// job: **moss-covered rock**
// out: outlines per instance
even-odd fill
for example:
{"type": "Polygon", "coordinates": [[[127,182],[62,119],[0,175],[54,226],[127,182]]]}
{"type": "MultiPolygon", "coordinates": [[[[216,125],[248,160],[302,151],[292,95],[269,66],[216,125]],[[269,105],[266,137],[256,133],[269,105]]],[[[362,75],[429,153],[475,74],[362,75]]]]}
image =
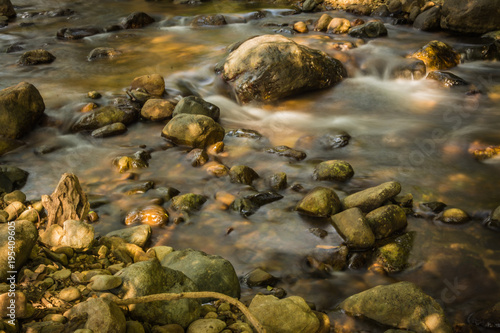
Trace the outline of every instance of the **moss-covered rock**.
{"type": "Polygon", "coordinates": [[[174,210],[190,212],[199,210],[202,206],[208,199],[203,195],[191,193],[187,193],[187,194],[176,196],[172,198],[172,204],[171,206],[174,210]]]}
{"type": "Polygon", "coordinates": [[[301,214],[316,217],[328,217],[337,213],[341,211],[341,203],[337,195],[334,190],[329,188],[323,187],[316,187],[309,192],[296,206],[296,210],[301,214]]]}
{"type": "Polygon", "coordinates": [[[244,165],[237,165],[232,167],[231,167],[229,171],[229,175],[231,180],[231,182],[244,184],[249,185],[251,185],[254,180],[260,177],[258,175],[252,168],[244,165]]]}
{"type": "Polygon", "coordinates": [[[363,315],[382,324],[392,326],[397,328],[413,330],[418,333],[451,333],[452,329],[446,321],[443,310],[439,304],[432,298],[411,282],[401,282],[388,285],[378,286],[352,296],[342,302],[339,307],[348,313],[355,316],[363,315]]]}
{"type": "Polygon", "coordinates": [[[375,237],[362,212],[359,208],[351,208],[332,216],[332,223],[340,235],[345,241],[346,245],[351,249],[359,250],[371,248],[375,242],[375,237]]]}
{"type": "Polygon", "coordinates": [[[396,273],[402,271],[408,267],[408,261],[413,244],[414,237],[414,233],[407,233],[403,235],[396,238],[391,242],[381,246],[376,250],[374,260],[376,265],[380,265],[386,272],[391,273],[396,273]]]}
{"type": "Polygon", "coordinates": [[[417,51],[410,56],[422,60],[425,64],[428,72],[436,70],[443,70],[451,68],[457,66],[460,62],[460,54],[447,44],[437,40],[435,40],[430,42],[417,51]]]}
{"type": "Polygon", "coordinates": [[[355,207],[359,207],[365,214],[379,207],[386,201],[394,197],[401,192],[401,185],[397,182],[387,182],[377,186],[369,188],[359,192],[350,195],[344,198],[342,202],[345,209],[355,207]]]}
{"type": "Polygon", "coordinates": [[[444,210],[440,217],[440,220],[445,223],[454,224],[460,224],[468,222],[470,219],[469,215],[464,211],[460,209],[456,208],[452,208],[444,210]]]}
{"type": "Polygon", "coordinates": [[[405,212],[402,208],[396,205],[386,205],[372,211],[366,215],[366,219],[372,230],[377,240],[390,236],[394,232],[405,228],[407,224],[407,220],[405,212]]]}
{"type": "Polygon", "coordinates": [[[207,116],[211,118],[215,121],[218,121],[220,114],[220,109],[215,105],[206,101],[199,97],[195,96],[189,96],[185,97],[176,105],[172,115],[174,117],[180,114],[196,114],[203,115],[207,116]]]}
{"type": "Polygon", "coordinates": [[[134,122],[138,119],[138,115],[135,111],[131,110],[124,110],[114,106],[105,106],[84,114],[75,122],[71,128],[72,132],[89,131],[93,131],[102,127],[116,123],[123,123],[125,126],[134,122]]]}
{"type": "Polygon", "coordinates": [[[354,171],[352,167],[348,162],[340,160],[330,160],[321,163],[317,165],[314,171],[313,177],[317,180],[328,180],[344,182],[348,180],[353,177],[354,171]]]}
{"type": "Polygon", "coordinates": [[[19,58],[18,63],[19,65],[28,66],[43,64],[48,64],[53,62],[56,58],[54,55],[47,51],[42,49],[39,49],[35,50],[31,50],[26,52],[19,58]]]}

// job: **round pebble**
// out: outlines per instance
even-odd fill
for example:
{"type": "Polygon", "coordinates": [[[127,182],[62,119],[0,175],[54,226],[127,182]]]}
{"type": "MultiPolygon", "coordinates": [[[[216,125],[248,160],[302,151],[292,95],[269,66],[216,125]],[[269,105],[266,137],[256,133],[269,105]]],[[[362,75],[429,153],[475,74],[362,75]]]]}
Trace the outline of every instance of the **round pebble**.
{"type": "Polygon", "coordinates": [[[452,224],[460,224],[468,222],[470,218],[466,212],[460,209],[456,208],[449,208],[451,209],[446,209],[442,214],[440,220],[445,223],[452,224]]]}
{"type": "Polygon", "coordinates": [[[81,297],[81,293],[79,289],[76,287],[67,287],[63,289],[62,289],[59,294],[59,298],[67,302],[70,302],[78,299],[81,297]]]}

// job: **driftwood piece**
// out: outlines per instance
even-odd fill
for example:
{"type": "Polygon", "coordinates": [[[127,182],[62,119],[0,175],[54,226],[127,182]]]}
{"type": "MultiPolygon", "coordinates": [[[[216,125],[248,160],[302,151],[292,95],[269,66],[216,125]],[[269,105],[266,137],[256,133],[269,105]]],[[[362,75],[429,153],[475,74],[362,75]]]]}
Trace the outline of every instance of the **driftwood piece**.
{"type": "Polygon", "coordinates": [[[81,220],[85,219],[90,209],[90,205],[85,194],[82,189],[76,175],[69,173],[62,174],[62,176],[54,192],[50,196],[46,195],[42,195],[42,204],[47,211],[48,219],[48,226],[54,224],[58,224],[62,226],[65,221],[70,219],[81,220]]]}

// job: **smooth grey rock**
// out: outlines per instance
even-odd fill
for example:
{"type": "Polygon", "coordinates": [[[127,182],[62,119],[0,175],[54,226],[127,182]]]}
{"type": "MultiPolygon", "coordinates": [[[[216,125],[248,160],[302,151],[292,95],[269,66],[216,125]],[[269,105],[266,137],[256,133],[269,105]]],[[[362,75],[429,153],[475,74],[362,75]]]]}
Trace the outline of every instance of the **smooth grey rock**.
{"type": "Polygon", "coordinates": [[[223,127],[211,118],[203,115],[179,114],[167,123],[162,132],[162,136],[178,145],[189,146],[195,148],[205,148],[224,139],[225,132],[223,127]]]}
{"type": "Polygon", "coordinates": [[[372,247],[375,242],[375,237],[371,229],[362,212],[359,208],[351,208],[332,216],[332,223],[346,243],[347,246],[351,249],[367,249],[372,247]]]}
{"type": "Polygon", "coordinates": [[[114,236],[119,237],[126,241],[127,243],[131,243],[143,248],[146,244],[150,238],[152,233],[152,229],[150,225],[146,224],[143,224],[138,226],[121,229],[110,232],[104,236],[108,237],[112,237],[114,236]]]}
{"type": "Polygon", "coordinates": [[[162,266],[182,272],[195,283],[199,291],[212,291],[222,293],[235,298],[240,298],[240,286],[238,278],[231,263],[225,259],[217,255],[210,255],[203,252],[190,249],[186,249],[181,251],[175,251],[165,256],[161,262],[162,266]]]}
{"type": "Polygon", "coordinates": [[[295,209],[300,213],[306,215],[317,217],[328,217],[337,213],[341,211],[342,208],[341,203],[335,191],[332,189],[324,187],[316,187],[309,192],[302,200],[300,200],[295,209]]]}
{"type": "Polygon", "coordinates": [[[89,288],[95,291],[103,291],[113,289],[118,287],[122,284],[122,280],[119,276],[103,275],[95,275],[97,276],[93,276],[90,280],[90,284],[88,286],[89,288]]]}
{"type": "Polygon", "coordinates": [[[222,74],[222,79],[228,83],[234,90],[237,100],[241,103],[247,103],[251,101],[272,101],[303,92],[331,87],[346,77],[346,70],[340,62],[321,51],[316,50],[297,44],[292,40],[280,35],[264,35],[251,38],[237,45],[222,63],[216,66],[216,71],[222,74]]]}
{"type": "Polygon", "coordinates": [[[195,96],[187,96],[180,100],[173,111],[172,116],[174,117],[180,114],[197,114],[207,116],[211,118],[215,121],[218,121],[220,116],[220,109],[215,105],[206,101],[199,97],[195,96]]]}
{"type": "Polygon", "coordinates": [[[89,298],[84,302],[77,304],[64,315],[70,320],[73,318],[86,315],[88,316],[84,328],[92,330],[93,332],[106,333],[125,333],[126,329],[126,319],[121,309],[112,301],[104,298],[89,298]]]}
{"type": "Polygon", "coordinates": [[[38,237],[38,231],[32,222],[22,220],[0,224],[0,282],[3,282],[12,275],[6,272],[11,271],[18,271],[24,264],[27,260],[32,249],[38,237]],[[14,241],[14,256],[8,254],[13,251],[12,250],[11,246],[14,241]]]}
{"type": "MultiPolygon", "coordinates": [[[[123,283],[115,292],[123,299],[161,293],[176,293],[198,291],[195,284],[181,272],[166,267],[162,267],[157,259],[152,259],[149,261],[143,261],[135,263],[121,270],[115,275],[122,278],[123,283]]],[[[132,317],[142,322],[147,322],[155,324],[164,325],[173,323],[178,324],[185,328],[193,321],[199,318],[200,310],[200,301],[193,299],[183,299],[174,301],[162,301],[139,304],[129,306],[129,310],[132,317]]]]}
{"type": "Polygon", "coordinates": [[[77,300],[81,298],[81,294],[80,290],[76,287],[71,286],[63,289],[59,292],[58,297],[59,298],[67,302],[71,302],[75,300],[77,300]]]}
{"type": "Polygon", "coordinates": [[[406,227],[407,223],[407,220],[405,212],[402,208],[396,205],[386,205],[372,211],[366,215],[366,220],[371,228],[374,234],[376,239],[381,239],[389,236],[396,231],[400,230],[406,227]]]}
{"type": "Polygon", "coordinates": [[[292,296],[281,300],[271,295],[256,295],[249,306],[249,310],[265,328],[267,332],[293,333],[302,332],[317,332],[320,326],[319,320],[302,298],[298,296],[292,296]]]}
{"type": "Polygon", "coordinates": [[[451,333],[452,329],[446,321],[444,313],[441,307],[434,299],[427,295],[419,288],[411,282],[400,282],[389,285],[378,286],[352,296],[343,301],[339,306],[343,310],[352,315],[357,316],[362,315],[383,324],[398,328],[413,330],[418,333],[424,333],[428,332],[437,333],[451,333]]]}
{"type": "Polygon", "coordinates": [[[386,201],[394,197],[401,192],[401,185],[397,182],[387,182],[374,187],[373,187],[357,192],[346,197],[342,201],[343,205],[345,209],[356,207],[359,207],[365,214],[379,207],[386,201]]]}

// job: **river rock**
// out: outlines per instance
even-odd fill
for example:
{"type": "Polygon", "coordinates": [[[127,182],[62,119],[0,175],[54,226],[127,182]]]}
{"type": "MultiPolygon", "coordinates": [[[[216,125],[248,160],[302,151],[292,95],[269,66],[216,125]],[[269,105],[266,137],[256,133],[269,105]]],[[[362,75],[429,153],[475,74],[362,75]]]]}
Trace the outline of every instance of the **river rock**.
{"type": "Polygon", "coordinates": [[[97,47],[92,50],[87,57],[88,61],[92,61],[96,60],[101,59],[113,58],[121,54],[121,52],[116,50],[116,49],[108,47],[97,47]]]}
{"type": "Polygon", "coordinates": [[[353,177],[354,171],[351,165],[347,162],[339,160],[331,160],[322,162],[316,166],[313,175],[314,179],[319,180],[327,180],[344,182],[348,180],[353,177]]]}
{"type": "Polygon", "coordinates": [[[388,32],[385,26],[382,22],[378,21],[373,21],[357,26],[353,27],[349,32],[349,36],[359,38],[374,38],[383,36],[387,36],[388,32]]]}
{"type": "Polygon", "coordinates": [[[230,178],[232,183],[239,183],[249,185],[251,185],[254,180],[260,177],[259,176],[252,168],[244,165],[237,165],[230,168],[229,173],[230,178]]]}
{"type": "Polygon", "coordinates": [[[421,60],[426,64],[427,71],[442,70],[451,68],[457,66],[460,62],[460,54],[453,49],[452,47],[445,43],[435,40],[430,42],[424,46],[419,50],[411,55],[412,58],[416,58],[421,60]]]}
{"type": "Polygon", "coordinates": [[[461,86],[465,86],[469,85],[469,83],[463,79],[452,73],[443,71],[433,71],[429,73],[425,79],[432,80],[439,82],[442,86],[447,87],[461,86]]]}
{"type": "Polygon", "coordinates": [[[162,266],[182,272],[195,283],[199,291],[212,291],[222,293],[235,298],[240,298],[240,286],[238,278],[231,263],[225,259],[217,255],[210,255],[203,252],[190,249],[186,249],[181,251],[175,251],[165,256],[161,262],[162,266]]]}
{"type": "Polygon", "coordinates": [[[161,75],[157,74],[152,74],[150,75],[145,75],[138,77],[134,78],[131,84],[131,90],[144,89],[144,91],[153,96],[163,96],[165,89],[165,83],[164,79],[161,75]]]}
{"type": "Polygon", "coordinates": [[[470,219],[469,215],[464,211],[460,209],[456,208],[452,208],[444,210],[439,219],[443,222],[445,223],[452,224],[462,224],[468,222],[470,219]]]}
{"type": "Polygon", "coordinates": [[[0,16],[5,16],[9,18],[13,18],[16,17],[16,13],[14,8],[10,0],[0,0],[0,16]]]}
{"type": "Polygon", "coordinates": [[[287,177],[286,173],[282,172],[277,172],[279,173],[275,173],[269,177],[268,181],[270,186],[273,190],[278,191],[285,189],[287,186],[287,177]]]}
{"type": "Polygon", "coordinates": [[[307,33],[309,30],[306,23],[300,21],[295,23],[294,22],[293,27],[294,31],[295,31],[299,33],[307,33]]]}
{"type": "Polygon", "coordinates": [[[400,63],[392,69],[391,74],[394,78],[399,78],[411,80],[418,80],[424,78],[426,74],[426,68],[425,64],[422,60],[416,59],[405,59],[400,63]]]}
{"type": "Polygon", "coordinates": [[[201,14],[203,15],[198,15],[194,17],[191,23],[192,28],[193,27],[212,26],[219,26],[226,25],[227,23],[225,18],[224,15],[218,14],[201,14]]]}
{"type": "Polygon", "coordinates": [[[329,188],[323,187],[316,187],[309,192],[297,205],[295,209],[301,214],[317,217],[328,217],[337,213],[342,210],[340,201],[337,195],[334,190],[329,188]]]}
{"type": "Polygon", "coordinates": [[[59,293],[57,297],[67,302],[71,302],[77,300],[81,298],[81,294],[80,290],[76,287],[72,286],[62,289],[59,293]]]}
{"type": "Polygon", "coordinates": [[[220,109],[215,105],[206,101],[199,97],[195,96],[186,96],[176,105],[172,115],[174,117],[180,114],[197,114],[207,116],[211,118],[215,121],[218,121],[220,114],[220,109]]]}
{"type": "Polygon", "coordinates": [[[350,208],[340,213],[333,215],[331,219],[333,225],[337,230],[339,234],[345,241],[347,246],[351,249],[359,250],[371,248],[374,245],[375,237],[371,229],[362,212],[359,208],[350,208]]]}
{"type": "Polygon", "coordinates": [[[480,34],[500,29],[500,9],[497,2],[494,0],[444,0],[441,20],[440,22],[441,28],[463,33],[473,33],[480,34]]]}
{"type": "Polygon", "coordinates": [[[365,214],[379,207],[386,201],[394,197],[400,193],[401,189],[401,185],[397,182],[391,181],[393,182],[387,182],[374,187],[369,188],[350,195],[344,198],[342,201],[344,208],[346,209],[354,207],[359,207],[365,214]]]}
{"type": "Polygon", "coordinates": [[[77,40],[92,36],[103,32],[103,30],[97,27],[77,27],[73,28],[62,28],[57,31],[56,36],[60,39],[77,40]]]}
{"type": "Polygon", "coordinates": [[[18,202],[24,203],[26,200],[26,196],[23,192],[19,190],[14,190],[16,191],[13,191],[4,195],[3,200],[6,204],[10,204],[17,201],[18,202]]]}
{"type": "Polygon", "coordinates": [[[431,31],[440,29],[441,11],[441,6],[435,6],[419,14],[416,18],[413,24],[414,28],[425,31],[431,31]]]}
{"type": "Polygon", "coordinates": [[[143,12],[134,12],[122,20],[121,24],[124,29],[139,29],[144,27],[150,24],[155,22],[154,18],[143,12]]]}
{"type": "Polygon", "coordinates": [[[327,28],[327,32],[337,34],[343,34],[348,32],[351,27],[350,21],[344,18],[333,18],[330,22],[327,28]]]}
{"type": "Polygon", "coordinates": [[[322,14],[322,15],[318,20],[315,26],[314,30],[317,31],[326,32],[330,23],[331,22],[333,18],[330,15],[326,14],[322,14]]]}
{"type": "Polygon", "coordinates": [[[148,99],[144,104],[141,110],[141,117],[148,120],[155,121],[163,121],[172,117],[172,114],[175,108],[175,104],[167,100],[159,99],[148,99]]]}
{"type": "Polygon", "coordinates": [[[95,138],[104,138],[119,135],[124,133],[127,131],[127,127],[123,123],[119,122],[104,126],[93,131],[92,130],[91,136],[95,138]]]}
{"type": "Polygon", "coordinates": [[[138,246],[143,248],[149,240],[151,236],[152,232],[152,227],[148,224],[144,224],[138,226],[121,229],[110,232],[106,234],[106,237],[120,237],[128,243],[134,244],[138,246]]]}
{"type": "Polygon", "coordinates": [[[95,275],[97,276],[93,276],[90,280],[90,284],[88,286],[91,290],[98,291],[103,291],[113,289],[120,286],[122,284],[122,280],[119,276],[105,275],[95,275]]]}
{"type": "Polygon", "coordinates": [[[129,169],[134,169],[147,168],[149,165],[148,161],[152,158],[149,152],[145,150],[141,150],[136,152],[130,156],[119,156],[112,160],[112,164],[117,167],[119,172],[121,173],[131,170],[129,169]]]}
{"type": "Polygon", "coordinates": [[[290,158],[297,161],[301,161],[307,157],[306,153],[302,151],[288,147],[288,146],[283,145],[281,146],[277,146],[266,150],[267,153],[275,154],[279,156],[282,156],[290,158]]]}
{"type": "Polygon", "coordinates": [[[396,205],[387,205],[376,209],[372,211],[366,215],[366,219],[372,230],[374,234],[376,239],[381,239],[389,236],[396,231],[403,229],[407,226],[407,220],[405,212],[402,208],[396,205]]]}
{"type": "Polygon", "coordinates": [[[67,246],[72,248],[77,251],[84,251],[90,248],[94,239],[94,230],[93,226],[82,221],[78,220],[68,220],[64,222],[62,227],[58,224],[53,224],[48,228],[45,231],[41,236],[41,241],[48,246],[55,247],[67,246]]]}
{"type": "Polygon", "coordinates": [[[190,212],[199,210],[202,206],[208,199],[203,195],[191,193],[186,194],[173,197],[172,200],[171,208],[178,211],[183,211],[190,212]]]}
{"type": "Polygon", "coordinates": [[[253,298],[248,310],[253,314],[262,325],[267,332],[293,333],[300,332],[316,332],[320,326],[319,320],[304,300],[298,296],[292,296],[281,300],[271,295],[257,295],[253,298]]]}
{"type": "Polygon", "coordinates": [[[35,50],[31,50],[26,52],[19,58],[18,63],[20,65],[27,66],[52,63],[56,58],[54,55],[47,51],[42,49],[39,49],[35,50]]]}
{"type": "Polygon", "coordinates": [[[6,272],[9,271],[18,271],[24,264],[28,258],[31,251],[38,237],[38,231],[32,222],[21,220],[13,222],[5,223],[0,224],[0,281],[3,282],[11,275],[6,272]],[[15,260],[9,260],[9,254],[12,250],[9,245],[10,241],[15,243],[13,251],[15,260]],[[12,264],[8,261],[15,261],[12,264]]]}
{"type": "MultiPolygon", "coordinates": [[[[125,224],[130,225],[140,223],[144,225],[151,226],[161,226],[167,224],[169,216],[166,210],[161,206],[153,204],[137,209],[130,211],[125,218],[125,224]]],[[[137,245],[143,247],[136,242],[141,243],[145,237],[149,238],[151,231],[151,227],[149,227],[149,230],[143,229],[139,230],[137,229],[129,231],[128,240],[123,237],[121,237],[129,243],[133,243],[137,245]],[[136,240],[135,242],[131,242],[132,238],[136,240]],[[149,232],[148,236],[145,235],[149,232]]],[[[119,231],[110,236],[117,236],[124,233],[127,229],[123,229],[123,231],[119,231]]]]}
{"type": "Polygon", "coordinates": [[[407,233],[403,235],[396,238],[391,242],[379,247],[375,252],[374,257],[375,264],[382,267],[387,273],[396,273],[402,271],[408,267],[408,260],[412,249],[414,237],[414,233],[407,233]]]}
{"type": "Polygon", "coordinates": [[[11,221],[17,219],[17,218],[26,208],[26,206],[22,203],[18,201],[15,201],[8,205],[4,210],[8,215],[7,220],[7,221],[11,221]]]}
{"type": "Polygon", "coordinates": [[[217,319],[199,319],[195,321],[187,328],[187,333],[218,333],[222,331],[227,326],[225,322],[221,320],[217,319]]]}
{"type": "Polygon", "coordinates": [[[105,298],[89,298],[84,302],[77,304],[64,315],[71,321],[73,318],[77,318],[83,316],[87,316],[87,319],[83,328],[92,330],[92,332],[109,333],[124,333],[126,329],[126,319],[121,309],[113,302],[105,298]]]}
{"type": "Polygon", "coordinates": [[[171,119],[162,130],[162,136],[176,144],[188,146],[195,148],[204,148],[223,140],[225,132],[223,128],[211,118],[203,115],[180,114],[177,116],[171,119]]]}
{"type": "MultiPolygon", "coordinates": [[[[118,288],[116,293],[123,299],[163,293],[176,293],[198,291],[195,284],[181,272],[166,267],[162,267],[157,259],[150,259],[152,260],[135,263],[123,269],[115,275],[121,277],[123,281],[122,285],[118,288]]],[[[159,301],[140,304],[130,305],[128,307],[132,317],[137,320],[154,324],[164,325],[169,324],[178,324],[185,328],[192,322],[199,318],[201,306],[199,300],[193,299],[181,299],[173,301],[159,301]]]]}
{"type": "Polygon", "coordinates": [[[307,91],[328,88],[341,81],[346,75],[346,70],[340,62],[321,51],[316,50],[297,44],[292,40],[280,35],[263,35],[249,39],[236,46],[223,62],[216,66],[216,72],[221,73],[222,77],[234,90],[238,101],[242,103],[253,101],[272,101],[307,91]],[[268,81],[273,80],[271,85],[268,81]]]}
{"type": "Polygon", "coordinates": [[[9,125],[0,127],[0,136],[14,139],[19,138],[25,135],[35,127],[45,110],[45,105],[42,97],[37,89],[29,83],[25,82],[0,90],[0,123],[9,125]]]}
{"type": "Polygon", "coordinates": [[[104,106],[84,114],[72,125],[71,129],[73,132],[88,131],[93,131],[108,125],[116,123],[123,123],[124,125],[128,125],[136,121],[138,116],[137,113],[132,110],[124,110],[114,106],[104,106]]]}
{"type": "Polygon", "coordinates": [[[382,324],[392,326],[398,328],[412,330],[418,333],[430,332],[435,333],[452,333],[451,328],[445,319],[444,313],[441,307],[434,299],[427,295],[419,288],[411,282],[401,282],[388,285],[378,286],[352,296],[343,301],[339,306],[343,310],[352,315],[357,316],[361,315],[376,321],[382,324]]]}
{"type": "Polygon", "coordinates": [[[273,286],[278,282],[278,278],[275,277],[261,268],[257,268],[253,270],[246,276],[246,284],[250,287],[262,286],[261,287],[273,286]]]}
{"type": "Polygon", "coordinates": [[[8,315],[10,314],[14,314],[14,318],[19,318],[19,319],[28,317],[33,314],[33,309],[31,305],[27,301],[26,295],[23,292],[17,291],[11,296],[11,292],[0,294],[0,318],[13,318],[8,315]],[[12,305],[11,299],[15,301],[13,311],[7,308],[12,305]]]}

